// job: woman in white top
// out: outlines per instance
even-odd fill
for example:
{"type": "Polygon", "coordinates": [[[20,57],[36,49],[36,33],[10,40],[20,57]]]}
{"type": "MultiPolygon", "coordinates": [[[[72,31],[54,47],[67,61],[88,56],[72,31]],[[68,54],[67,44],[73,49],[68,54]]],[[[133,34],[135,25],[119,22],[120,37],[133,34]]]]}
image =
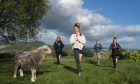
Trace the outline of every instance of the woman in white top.
{"type": "Polygon", "coordinates": [[[80,55],[84,45],[86,42],[85,36],[82,34],[81,35],[80,28],[80,24],[79,23],[75,23],[74,28],[74,34],[72,34],[70,38],[70,42],[72,46],[72,48],[74,51],[74,56],[76,61],[77,67],[77,72],[79,75],[80,77],[80,58],[81,60],[80,56],[82,55],[80,55]]]}

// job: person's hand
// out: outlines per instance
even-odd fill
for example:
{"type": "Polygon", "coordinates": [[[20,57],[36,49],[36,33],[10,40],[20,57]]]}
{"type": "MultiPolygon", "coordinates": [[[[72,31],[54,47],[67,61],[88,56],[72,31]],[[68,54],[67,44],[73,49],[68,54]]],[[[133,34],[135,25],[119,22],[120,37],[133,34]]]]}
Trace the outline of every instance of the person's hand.
{"type": "Polygon", "coordinates": [[[76,34],[75,39],[76,41],[78,38],[76,34]]]}
{"type": "Polygon", "coordinates": [[[117,47],[115,42],[115,47],[113,48],[116,48],[117,47]]]}
{"type": "Polygon", "coordinates": [[[80,32],[77,32],[76,35],[77,37],[80,36],[80,32]]]}

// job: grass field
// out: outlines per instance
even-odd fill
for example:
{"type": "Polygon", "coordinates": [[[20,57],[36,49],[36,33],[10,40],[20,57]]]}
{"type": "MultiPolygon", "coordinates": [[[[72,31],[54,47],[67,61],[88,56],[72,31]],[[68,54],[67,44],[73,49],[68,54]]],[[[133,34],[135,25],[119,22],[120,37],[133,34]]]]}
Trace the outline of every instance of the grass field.
{"type": "MultiPolygon", "coordinates": [[[[101,60],[101,64],[99,67],[96,63],[96,59],[95,57],[83,58],[81,62],[81,68],[82,70],[80,78],[76,72],[76,65],[75,60],[72,53],[71,48],[66,48],[68,49],[64,49],[68,56],[61,59],[61,65],[56,65],[55,63],[56,61],[54,51],[53,52],[52,57],[49,57],[44,60],[42,64],[38,66],[37,73],[37,79],[35,83],[32,83],[35,84],[140,84],[140,62],[135,62],[128,60],[119,60],[116,69],[112,68],[112,62],[110,58],[109,59],[109,54],[104,55],[101,60]]],[[[13,77],[14,67],[14,63],[12,58],[4,57],[6,58],[0,58],[0,84],[31,84],[31,74],[30,70],[26,70],[24,73],[24,77],[20,77],[18,74],[18,76],[15,80],[13,77]]],[[[27,51],[35,48],[44,44],[37,44],[33,45],[33,43],[26,44],[26,45],[23,43],[17,43],[11,46],[7,46],[1,47],[0,51],[21,51],[19,50],[27,51]]]]}
{"type": "MultiPolygon", "coordinates": [[[[96,62],[95,57],[91,57],[93,58],[83,58],[82,62],[81,63],[82,72],[80,78],[76,73],[76,68],[75,61],[73,58],[69,59],[63,58],[61,60],[61,65],[57,65],[53,62],[55,62],[55,58],[51,58],[45,59],[41,65],[39,65],[37,72],[37,79],[35,83],[33,84],[140,84],[140,63],[138,62],[132,62],[125,60],[119,60],[118,65],[117,63],[117,68],[115,69],[112,68],[112,64],[111,59],[109,59],[105,57],[102,58],[102,64],[99,66],[96,65],[96,62]]],[[[30,79],[31,75],[30,71],[25,71],[24,77],[20,77],[19,75],[16,79],[13,79],[14,65],[13,61],[14,60],[5,58],[6,59],[0,59],[0,83],[3,84],[31,84],[31,83],[30,79]]]]}

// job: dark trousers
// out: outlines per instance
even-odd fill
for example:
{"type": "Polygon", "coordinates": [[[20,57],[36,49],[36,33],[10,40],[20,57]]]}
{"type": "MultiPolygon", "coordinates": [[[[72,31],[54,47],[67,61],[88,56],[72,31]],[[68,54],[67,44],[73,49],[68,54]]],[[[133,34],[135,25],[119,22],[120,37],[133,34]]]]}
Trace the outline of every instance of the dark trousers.
{"type": "Polygon", "coordinates": [[[116,59],[118,55],[119,57],[119,49],[113,49],[112,52],[113,66],[115,69],[116,67],[116,59]]]}
{"type": "Polygon", "coordinates": [[[112,55],[113,65],[114,68],[116,68],[116,58],[118,58],[114,55],[112,55]]]}
{"type": "Polygon", "coordinates": [[[79,74],[80,72],[80,59],[79,55],[80,51],[79,49],[74,49],[74,56],[76,61],[77,71],[79,74]]]}
{"type": "Polygon", "coordinates": [[[60,64],[59,56],[60,54],[56,52],[57,64],[60,64]]]}

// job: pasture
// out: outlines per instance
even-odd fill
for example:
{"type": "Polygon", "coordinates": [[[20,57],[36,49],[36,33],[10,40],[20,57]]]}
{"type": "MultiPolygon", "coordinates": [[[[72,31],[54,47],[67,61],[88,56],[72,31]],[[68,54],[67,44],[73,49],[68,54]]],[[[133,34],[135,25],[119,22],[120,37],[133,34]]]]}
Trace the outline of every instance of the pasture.
{"type": "MultiPolygon", "coordinates": [[[[84,57],[81,62],[81,68],[82,70],[80,78],[76,73],[76,65],[75,60],[72,53],[71,49],[65,49],[65,51],[69,51],[68,56],[66,57],[61,58],[61,64],[59,65],[55,64],[56,60],[53,52],[52,56],[50,56],[45,59],[42,64],[41,63],[37,69],[37,79],[35,83],[33,84],[140,84],[140,62],[136,62],[128,60],[119,60],[116,69],[112,68],[112,60],[110,59],[108,54],[104,55],[101,60],[101,65],[97,65],[95,56],[93,57],[84,57]]],[[[15,80],[13,77],[14,69],[14,65],[13,58],[10,58],[6,57],[4,58],[0,58],[0,83],[3,84],[32,84],[30,79],[31,75],[31,72],[28,70],[24,71],[24,77],[20,77],[19,74],[15,80]]],[[[9,46],[4,50],[16,49],[14,48],[18,49],[20,47],[14,47],[9,46]]],[[[24,45],[26,46],[22,48],[26,51],[26,47],[33,47],[24,45]]]]}

